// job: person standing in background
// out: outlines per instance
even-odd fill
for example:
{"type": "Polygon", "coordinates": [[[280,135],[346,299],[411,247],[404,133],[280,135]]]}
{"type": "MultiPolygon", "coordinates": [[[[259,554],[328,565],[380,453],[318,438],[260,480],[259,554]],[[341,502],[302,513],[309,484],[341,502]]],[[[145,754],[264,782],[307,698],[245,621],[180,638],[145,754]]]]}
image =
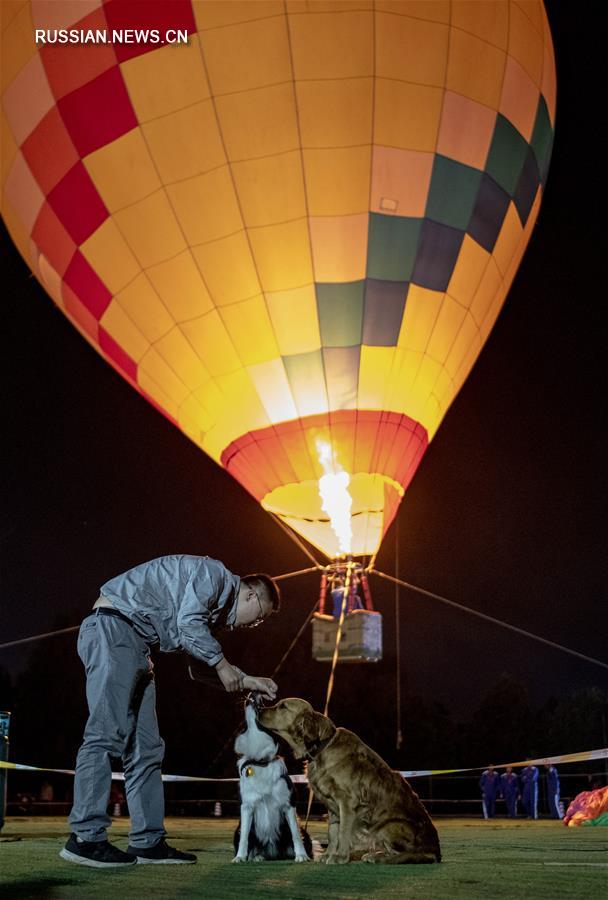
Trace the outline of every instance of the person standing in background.
{"type": "Polygon", "coordinates": [[[558,772],[555,766],[551,764],[545,766],[546,772],[548,805],[550,818],[559,819],[563,818],[563,806],[560,800],[560,781],[558,772]]]}
{"type": "Polygon", "coordinates": [[[493,765],[489,765],[487,770],[484,771],[479,781],[482,797],[482,809],[484,819],[494,818],[496,805],[496,800],[499,793],[500,782],[500,778],[493,765]]]}
{"type": "Polygon", "coordinates": [[[536,766],[531,765],[527,765],[523,770],[521,777],[523,785],[522,800],[527,819],[538,819],[538,770],[536,766]]]}
{"type": "Polygon", "coordinates": [[[517,818],[517,802],[520,796],[520,791],[519,778],[513,771],[512,767],[508,766],[505,772],[500,779],[500,792],[505,801],[508,818],[517,818]]]}

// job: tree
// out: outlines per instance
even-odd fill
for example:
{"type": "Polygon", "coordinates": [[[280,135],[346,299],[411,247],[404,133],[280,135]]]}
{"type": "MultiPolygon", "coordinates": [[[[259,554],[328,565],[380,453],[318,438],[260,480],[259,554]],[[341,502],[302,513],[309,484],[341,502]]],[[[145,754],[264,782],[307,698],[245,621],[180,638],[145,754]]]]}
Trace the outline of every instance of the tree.
{"type": "Polygon", "coordinates": [[[542,754],[566,753],[597,749],[606,745],[606,724],[608,709],[608,694],[597,687],[576,690],[557,700],[549,701],[540,713],[543,723],[542,754]]]}
{"type": "Polygon", "coordinates": [[[520,760],[535,754],[536,731],[527,688],[506,672],[488,691],[478,708],[474,713],[466,731],[466,754],[471,764],[504,763],[520,760]]]}

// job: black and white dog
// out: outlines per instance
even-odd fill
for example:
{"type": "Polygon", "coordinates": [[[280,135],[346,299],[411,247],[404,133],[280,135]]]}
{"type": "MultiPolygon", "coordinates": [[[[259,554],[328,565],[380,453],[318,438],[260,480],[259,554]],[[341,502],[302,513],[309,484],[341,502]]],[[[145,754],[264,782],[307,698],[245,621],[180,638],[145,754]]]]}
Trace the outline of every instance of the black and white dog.
{"type": "Polygon", "coordinates": [[[283,758],[277,755],[278,745],[272,736],[258,727],[256,717],[259,695],[254,693],[247,698],[245,709],[246,728],[235,740],[235,751],[240,758],[237,763],[240,783],[241,811],[240,823],[234,835],[235,863],[268,860],[293,860],[306,863],[312,856],[311,839],[305,831],[301,832],[295,809],[295,792],[283,758]]]}

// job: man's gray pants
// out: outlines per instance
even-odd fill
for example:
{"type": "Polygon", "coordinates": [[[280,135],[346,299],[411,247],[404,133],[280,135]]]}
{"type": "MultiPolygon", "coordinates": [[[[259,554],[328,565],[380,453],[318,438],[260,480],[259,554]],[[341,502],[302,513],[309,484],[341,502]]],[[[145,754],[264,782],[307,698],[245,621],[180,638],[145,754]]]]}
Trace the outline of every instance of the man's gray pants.
{"type": "Polygon", "coordinates": [[[86,690],[89,714],[84,734],[84,740],[77,757],[73,807],[68,820],[74,833],[83,840],[95,842],[107,840],[107,827],[112,823],[107,811],[111,786],[111,757],[122,757],[125,777],[126,796],[131,820],[130,845],[141,848],[154,846],[164,834],[164,797],[161,773],[164,745],[159,733],[155,707],[155,686],[149,663],[149,646],[127,622],[117,617],[93,613],[82,622],[78,639],[78,652],[86,670],[86,690]]]}

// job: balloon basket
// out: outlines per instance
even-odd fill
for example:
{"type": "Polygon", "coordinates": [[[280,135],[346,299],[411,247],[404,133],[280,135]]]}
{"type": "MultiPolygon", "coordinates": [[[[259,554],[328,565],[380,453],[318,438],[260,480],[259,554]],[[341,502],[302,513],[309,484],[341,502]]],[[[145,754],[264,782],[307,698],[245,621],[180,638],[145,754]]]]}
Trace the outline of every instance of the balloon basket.
{"type": "MultiPolygon", "coordinates": [[[[361,609],[357,609],[345,614],[339,648],[338,662],[348,663],[379,662],[382,658],[382,616],[379,612],[361,609]]],[[[312,656],[317,661],[331,663],[335,649],[338,620],[333,616],[315,612],[312,622],[312,656]]]]}

